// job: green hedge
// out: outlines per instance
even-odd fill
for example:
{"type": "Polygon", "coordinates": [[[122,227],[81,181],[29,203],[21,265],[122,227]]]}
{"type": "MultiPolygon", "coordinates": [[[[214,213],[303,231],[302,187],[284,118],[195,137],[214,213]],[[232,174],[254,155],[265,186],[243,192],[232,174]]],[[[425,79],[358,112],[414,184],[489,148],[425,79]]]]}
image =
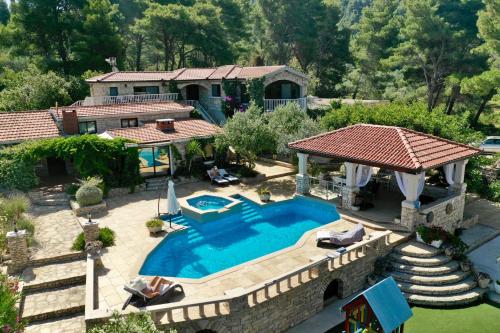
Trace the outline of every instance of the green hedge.
{"type": "Polygon", "coordinates": [[[136,186],[140,181],[138,152],[137,148],[125,148],[124,144],[129,140],[119,139],[102,139],[95,135],[84,135],[64,138],[63,137],[27,142],[7,148],[0,151],[0,185],[10,189],[14,188],[26,190],[36,185],[37,181],[34,170],[36,164],[43,158],[52,157],[73,161],[74,168],[79,177],[86,178],[96,176],[101,177],[107,186],[136,186]]]}

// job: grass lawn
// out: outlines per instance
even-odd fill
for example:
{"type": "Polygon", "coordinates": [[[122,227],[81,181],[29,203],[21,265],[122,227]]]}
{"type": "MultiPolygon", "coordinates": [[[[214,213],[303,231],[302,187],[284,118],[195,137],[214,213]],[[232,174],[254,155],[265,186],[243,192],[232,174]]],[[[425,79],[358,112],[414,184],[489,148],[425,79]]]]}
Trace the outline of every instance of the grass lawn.
{"type": "Polygon", "coordinates": [[[486,303],[482,304],[476,305],[470,307],[458,309],[434,309],[415,307],[412,308],[414,315],[405,325],[405,333],[428,333],[437,332],[470,333],[500,333],[500,308],[486,303]]]}

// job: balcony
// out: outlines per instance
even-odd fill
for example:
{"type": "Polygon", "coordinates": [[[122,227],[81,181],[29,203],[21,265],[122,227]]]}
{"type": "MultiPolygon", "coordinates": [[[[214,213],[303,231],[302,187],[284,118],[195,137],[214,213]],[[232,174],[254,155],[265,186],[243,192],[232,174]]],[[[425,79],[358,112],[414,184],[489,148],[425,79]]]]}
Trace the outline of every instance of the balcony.
{"type": "Polygon", "coordinates": [[[268,112],[272,112],[273,111],[279,106],[285,105],[289,103],[297,103],[302,110],[305,111],[307,110],[307,100],[306,96],[301,98],[293,99],[264,99],[264,110],[268,112]]]}
{"type": "Polygon", "coordinates": [[[168,93],[164,94],[149,94],[131,95],[109,96],[103,96],[87,97],[83,100],[78,101],[72,104],[72,106],[83,106],[106,105],[120,104],[137,103],[145,103],[156,102],[173,101],[177,100],[179,95],[178,93],[168,93]]]}

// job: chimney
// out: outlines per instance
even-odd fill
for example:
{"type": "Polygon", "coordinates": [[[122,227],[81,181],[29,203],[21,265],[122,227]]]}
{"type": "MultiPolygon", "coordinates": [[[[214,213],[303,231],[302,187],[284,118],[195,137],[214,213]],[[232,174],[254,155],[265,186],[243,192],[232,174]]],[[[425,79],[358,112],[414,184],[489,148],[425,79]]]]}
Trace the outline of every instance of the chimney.
{"type": "Polygon", "coordinates": [[[156,128],[161,131],[166,132],[171,132],[175,131],[174,121],[175,120],[170,118],[166,118],[164,119],[160,119],[156,120],[156,128]]]}
{"type": "Polygon", "coordinates": [[[63,131],[67,134],[71,135],[80,133],[79,132],[78,122],[78,118],[76,110],[62,110],[62,117],[63,131]]]}

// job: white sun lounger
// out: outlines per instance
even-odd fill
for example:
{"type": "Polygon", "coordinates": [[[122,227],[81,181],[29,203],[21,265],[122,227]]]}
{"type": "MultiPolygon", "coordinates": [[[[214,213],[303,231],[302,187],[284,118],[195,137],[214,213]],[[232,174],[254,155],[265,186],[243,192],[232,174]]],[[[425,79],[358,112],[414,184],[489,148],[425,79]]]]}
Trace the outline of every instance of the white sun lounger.
{"type": "Polygon", "coordinates": [[[219,171],[219,175],[230,182],[238,182],[239,180],[239,178],[234,176],[230,174],[224,169],[218,169],[219,171]]]}
{"type": "Polygon", "coordinates": [[[207,173],[210,178],[212,183],[215,183],[219,185],[224,185],[229,184],[229,181],[226,179],[225,179],[219,175],[214,177],[214,176],[211,175],[210,170],[207,170],[207,173]]]}

